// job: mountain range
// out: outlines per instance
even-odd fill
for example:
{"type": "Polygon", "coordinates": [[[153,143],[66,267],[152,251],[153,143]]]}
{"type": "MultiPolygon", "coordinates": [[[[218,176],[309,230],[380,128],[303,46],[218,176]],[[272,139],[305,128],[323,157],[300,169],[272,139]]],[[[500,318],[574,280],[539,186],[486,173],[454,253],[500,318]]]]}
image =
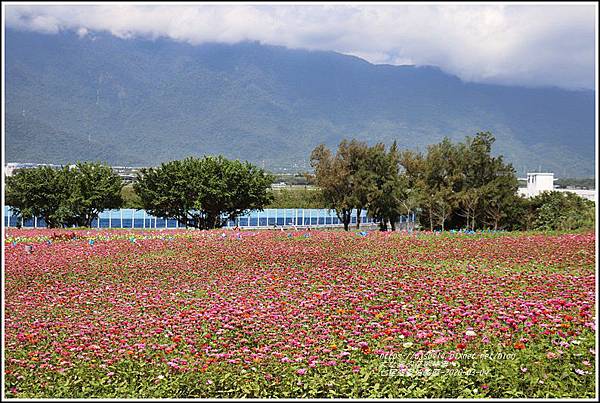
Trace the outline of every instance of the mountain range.
{"type": "Polygon", "coordinates": [[[92,33],[82,36],[66,31],[54,35],[6,29],[5,36],[5,154],[7,162],[65,163],[79,160],[98,160],[114,165],[146,166],[191,155],[218,154],[250,161],[269,168],[306,169],[311,150],[321,142],[335,149],[342,138],[357,138],[369,143],[398,141],[399,147],[422,150],[446,136],[457,141],[481,131],[491,131],[496,137],[494,153],[503,155],[521,175],[528,171],[550,171],[561,177],[594,177],[595,141],[595,92],[591,90],[569,90],[558,88],[531,88],[465,82],[432,66],[407,66],[375,65],[356,57],[332,52],[291,49],[252,42],[192,45],[167,39],[122,39],[106,33],[92,33]]]}

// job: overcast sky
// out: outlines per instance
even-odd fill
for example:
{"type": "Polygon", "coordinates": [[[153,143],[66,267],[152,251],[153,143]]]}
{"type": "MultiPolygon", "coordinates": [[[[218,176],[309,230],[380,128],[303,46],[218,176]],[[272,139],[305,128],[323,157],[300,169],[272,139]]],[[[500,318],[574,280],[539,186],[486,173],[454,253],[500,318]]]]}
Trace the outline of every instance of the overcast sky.
{"type": "Polygon", "coordinates": [[[355,55],[374,63],[434,65],[467,81],[525,85],[530,86],[548,85],[569,88],[595,88],[595,36],[597,8],[594,4],[564,5],[549,4],[513,5],[488,4],[472,5],[448,4],[384,4],[375,5],[357,4],[333,5],[286,4],[272,5],[233,4],[137,5],[114,4],[78,6],[6,5],[5,23],[8,27],[54,34],[64,30],[73,30],[84,36],[97,31],[107,31],[119,37],[165,37],[197,44],[209,41],[233,43],[245,40],[255,40],[263,43],[298,48],[329,50],[355,55]]]}

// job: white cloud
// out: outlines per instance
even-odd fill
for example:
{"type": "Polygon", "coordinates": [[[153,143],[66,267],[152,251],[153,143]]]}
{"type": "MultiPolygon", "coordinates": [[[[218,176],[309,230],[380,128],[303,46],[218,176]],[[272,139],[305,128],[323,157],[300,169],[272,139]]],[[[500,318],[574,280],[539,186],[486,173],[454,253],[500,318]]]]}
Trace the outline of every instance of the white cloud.
{"type": "Polygon", "coordinates": [[[256,40],[264,43],[291,47],[336,51],[361,57],[373,63],[435,65],[468,81],[529,85],[552,85],[571,88],[593,88],[595,84],[595,37],[597,8],[595,4],[533,4],[423,5],[402,3],[373,5],[320,5],[298,4],[294,5],[198,4],[172,5],[128,5],[124,4],[75,6],[69,5],[6,5],[6,26],[48,33],[72,30],[83,36],[92,31],[106,31],[121,38],[142,37],[166,37],[195,44],[213,41],[231,43],[247,40],[256,40]]]}

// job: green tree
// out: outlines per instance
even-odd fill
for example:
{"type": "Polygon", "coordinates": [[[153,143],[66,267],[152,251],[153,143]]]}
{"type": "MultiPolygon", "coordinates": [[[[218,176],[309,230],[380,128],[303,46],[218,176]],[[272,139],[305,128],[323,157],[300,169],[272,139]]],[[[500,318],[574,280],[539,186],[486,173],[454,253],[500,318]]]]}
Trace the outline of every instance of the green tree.
{"type": "Polygon", "coordinates": [[[372,181],[374,177],[372,167],[370,163],[371,148],[364,142],[353,139],[349,142],[343,141],[340,145],[338,152],[348,163],[348,167],[349,171],[353,196],[353,204],[356,211],[356,229],[360,228],[361,220],[361,211],[367,208],[370,198],[370,193],[373,185],[372,181]]]}
{"type": "MultiPolygon", "coordinates": [[[[423,207],[427,204],[429,199],[425,182],[425,161],[423,155],[418,152],[410,150],[405,150],[400,153],[399,158],[400,168],[405,179],[407,188],[407,193],[406,197],[402,202],[403,209],[406,214],[415,213],[423,211],[423,207]]],[[[432,220],[430,223],[430,230],[434,229],[432,220]]],[[[422,220],[426,213],[418,217],[422,220]]]]}
{"type": "Polygon", "coordinates": [[[422,179],[419,183],[424,187],[423,193],[427,195],[423,206],[429,219],[430,229],[433,229],[433,225],[439,225],[444,231],[446,221],[454,214],[457,203],[457,194],[460,188],[463,177],[457,148],[448,138],[444,138],[440,143],[429,146],[423,163],[424,171],[422,179]]]}
{"type": "Polygon", "coordinates": [[[517,181],[514,170],[511,165],[504,162],[502,156],[495,157],[491,155],[492,146],[495,140],[490,132],[481,132],[472,137],[466,137],[465,141],[460,143],[452,143],[447,137],[437,144],[430,145],[425,155],[412,151],[401,152],[400,162],[408,179],[408,186],[413,194],[411,200],[417,200],[421,211],[420,218],[421,222],[428,222],[429,228],[439,227],[443,230],[452,227],[464,227],[474,229],[484,224],[496,228],[510,226],[509,212],[516,201],[517,181]]]}
{"type": "Polygon", "coordinates": [[[89,227],[94,219],[98,217],[99,213],[105,210],[120,208],[123,204],[123,199],[121,193],[123,186],[122,178],[114,172],[109,166],[98,163],[86,162],[78,162],[75,166],[70,168],[68,180],[69,184],[69,191],[65,203],[67,214],[67,224],[89,227]]]}
{"type": "Polygon", "coordinates": [[[272,195],[268,190],[274,178],[250,163],[227,159],[221,156],[208,156],[201,159],[190,157],[180,161],[169,161],[156,168],[143,169],[139,172],[134,188],[141,200],[144,207],[149,213],[157,216],[177,219],[182,225],[206,229],[222,227],[226,222],[251,210],[260,210],[271,201],[272,195]]]}
{"type": "Polygon", "coordinates": [[[492,146],[495,141],[494,136],[489,132],[479,132],[473,138],[467,137],[464,143],[459,145],[464,175],[463,183],[461,188],[464,214],[465,208],[473,208],[470,212],[471,228],[475,228],[478,219],[487,225],[496,229],[500,226],[505,226],[510,218],[508,214],[514,204],[518,202],[516,193],[518,188],[518,183],[513,166],[504,162],[502,156],[495,157],[491,155],[492,146]]]}
{"type": "Polygon", "coordinates": [[[328,208],[335,210],[338,217],[343,224],[346,231],[348,231],[351,218],[351,213],[355,206],[356,202],[354,191],[354,180],[350,166],[350,162],[348,156],[349,152],[344,152],[347,147],[347,142],[343,141],[340,145],[340,149],[335,157],[326,146],[322,144],[318,146],[311,152],[310,163],[315,172],[315,183],[321,188],[324,200],[328,208]]]}
{"type": "Polygon", "coordinates": [[[321,189],[317,188],[292,188],[288,189],[284,188],[285,189],[274,189],[271,191],[273,199],[266,208],[280,208],[284,209],[297,208],[308,209],[317,208],[315,209],[325,208],[325,203],[323,199],[321,189]]]}
{"type": "Polygon", "coordinates": [[[568,230],[588,228],[593,228],[595,219],[595,204],[591,201],[585,199],[572,192],[563,192],[553,191],[549,192],[544,192],[530,200],[535,212],[534,228],[541,230],[568,230]]]}
{"type": "Polygon", "coordinates": [[[13,175],[6,178],[5,200],[7,205],[11,206],[16,215],[24,219],[35,217],[42,217],[49,228],[60,227],[63,223],[65,214],[64,201],[68,192],[68,168],[57,169],[45,166],[19,170],[13,175]]]}
{"type": "Polygon", "coordinates": [[[475,229],[475,221],[478,208],[480,203],[481,193],[480,188],[467,188],[460,192],[457,197],[457,205],[458,207],[457,214],[462,217],[465,218],[466,228],[471,229],[471,230],[475,229]]]}
{"type": "Polygon", "coordinates": [[[380,222],[380,230],[386,231],[389,222],[392,230],[395,230],[395,225],[406,208],[413,202],[408,200],[408,180],[406,176],[400,173],[400,156],[395,141],[386,154],[384,144],[378,144],[369,150],[368,166],[370,171],[370,178],[366,179],[365,183],[368,190],[368,209],[369,215],[380,222]]]}
{"type": "Polygon", "coordinates": [[[58,169],[44,166],[30,169],[19,170],[16,174],[6,179],[6,203],[12,207],[20,217],[26,219],[34,217],[42,217],[49,228],[65,226],[90,226],[93,219],[97,217],[100,212],[107,209],[119,208],[122,204],[121,192],[122,184],[121,178],[108,166],[97,163],[85,162],[71,166],[65,166],[58,169]]]}

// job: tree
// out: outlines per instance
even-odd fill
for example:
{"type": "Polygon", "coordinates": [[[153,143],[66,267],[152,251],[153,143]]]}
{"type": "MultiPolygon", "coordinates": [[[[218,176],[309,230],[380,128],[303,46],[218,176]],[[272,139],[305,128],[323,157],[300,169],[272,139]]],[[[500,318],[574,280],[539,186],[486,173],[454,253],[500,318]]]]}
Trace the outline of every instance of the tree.
{"type": "Polygon", "coordinates": [[[454,212],[456,205],[454,193],[450,187],[442,187],[433,195],[433,199],[431,208],[430,213],[432,217],[436,220],[436,224],[439,224],[441,226],[441,230],[444,231],[446,222],[454,212]]]}
{"type": "Polygon", "coordinates": [[[595,204],[571,192],[563,192],[554,191],[550,192],[544,192],[534,198],[530,199],[534,209],[536,217],[534,223],[535,229],[544,230],[569,230],[585,228],[593,228],[595,219],[595,204]]]}
{"type": "Polygon", "coordinates": [[[400,160],[408,179],[408,186],[415,195],[410,198],[419,200],[421,211],[420,219],[427,222],[432,231],[436,225],[444,229],[451,227],[464,227],[474,229],[484,224],[497,228],[510,225],[508,213],[516,201],[517,181],[514,170],[510,164],[506,164],[501,156],[495,157],[491,155],[492,146],[495,140],[490,132],[481,132],[472,137],[466,137],[465,142],[453,143],[445,137],[440,143],[428,146],[426,155],[412,151],[404,151],[401,155],[400,160]]]}
{"type": "Polygon", "coordinates": [[[64,220],[65,213],[64,204],[65,196],[68,192],[68,168],[57,169],[45,166],[20,170],[13,175],[6,178],[6,189],[5,198],[7,205],[11,206],[16,215],[24,219],[35,217],[42,217],[49,228],[53,228],[61,226],[64,220]]]}
{"type": "Polygon", "coordinates": [[[472,209],[469,214],[472,221],[471,228],[475,228],[478,219],[495,229],[505,225],[510,218],[508,214],[514,205],[519,202],[516,194],[518,187],[518,183],[513,166],[504,162],[502,156],[495,157],[491,155],[492,146],[495,141],[494,136],[489,132],[481,132],[476,134],[474,138],[469,137],[460,145],[461,151],[464,176],[463,187],[463,213],[464,215],[465,202],[464,197],[471,197],[468,209],[472,209]]]}
{"type": "Polygon", "coordinates": [[[190,157],[180,161],[170,161],[157,168],[142,169],[138,174],[138,179],[133,188],[139,196],[145,209],[151,214],[162,217],[177,219],[182,225],[206,229],[222,227],[226,222],[246,213],[251,210],[260,210],[271,201],[272,195],[268,190],[273,180],[272,176],[267,174],[261,169],[249,163],[236,160],[228,160],[221,156],[214,157],[210,156],[201,159],[190,157]]]}
{"type": "Polygon", "coordinates": [[[355,181],[350,167],[349,154],[347,151],[347,142],[343,141],[340,145],[337,155],[333,156],[331,152],[326,146],[322,144],[316,147],[311,153],[310,162],[315,172],[315,183],[322,189],[323,197],[328,208],[335,210],[338,217],[343,224],[346,231],[348,231],[351,219],[351,215],[356,203],[356,199],[354,191],[355,181]]]}
{"type": "Polygon", "coordinates": [[[494,230],[498,229],[504,219],[508,217],[508,213],[513,205],[518,202],[518,197],[516,193],[518,188],[518,183],[513,166],[504,163],[501,156],[496,158],[492,158],[489,165],[491,172],[486,183],[479,188],[481,192],[483,215],[484,213],[484,221],[487,225],[492,226],[494,230]]]}
{"type": "Polygon", "coordinates": [[[349,143],[344,141],[340,145],[338,152],[348,163],[353,196],[353,202],[357,217],[356,228],[360,228],[361,218],[361,211],[366,208],[369,202],[369,193],[371,190],[373,175],[372,168],[369,164],[369,155],[371,150],[366,143],[352,139],[349,143]]]}
{"type": "MultiPolygon", "coordinates": [[[[410,150],[405,150],[399,153],[399,161],[402,174],[406,181],[407,193],[406,197],[402,203],[404,210],[407,214],[421,210],[428,204],[429,197],[425,183],[425,160],[421,153],[410,150]]],[[[430,221],[430,230],[433,230],[433,224],[432,217],[429,215],[430,221]]],[[[426,211],[423,216],[427,215],[426,211]]]]}
{"type": "Polygon", "coordinates": [[[396,143],[394,142],[387,153],[386,153],[384,144],[377,144],[369,150],[368,166],[370,167],[371,177],[366,181],[368,192],[368,209],[370,216],[376,219],[380,222],[380,230],[386,231],[388,222],[389,222],[392,230],[395,230],[395,225],[402,214],[403,207],[407,202],[408,191],[407,186],[408,180],[405,175],[400,174],[400,156],[398,152],[396,143]]]}
{"type": "Polygon", "coordinates": [[[145,168],[140,170],[137,174],[137,179],[133,185],[134,190],[140,199],[143,207],[152,215],[171,218],[176,218],[179,222],[187,227],[191,221],[195,221],[200,218],[200,214],[194,210],[194,203],[196,195],[191,186],[189,179],[191,173],[187,167],[188,164],[184,161],[175,160],[164,163],[158,168],[145,168]]]}
{"type": "Polygon", "coordinates": [[[89,227],[94,219],[98,217],[99,213],[105,210],[121,208],[123,201],[121,193],[123,186],[122,178],[114,172],[109,166],[96,163],[87,162],[83,163],[79,162],[69,170],[69,190],[67,199],[65,202],[68,210],[69,222],[75,225],[89,227]]]}
{"type": "Polygon", "coordinates": [[[475,222],[477,211],[479,205],[480,199],[480,190],[477,188],[467,188],[459,193],[457,197],[458,213],[460,216],[465,218],[466,222],[466,228],[473,230],[475,227],[475,222]]]}
{"type": "Polygon", "coordinates": [[[440,225],[444,231],[446,221],[451,217],[455,210],[456,206],[456,194],[460,188],[461,182],[463,176],[456,146],[450,142],[449,138],[444,138],[442,142],[429,146],[422,165],[424,171],[418,183],[423,187],[423,193],[427,195],[424,201],[424,205],[428,218],[429,216],[430,229],[433,229],[433,224],[440,225]]]}
{"type": "Polygon", "coordinates": [[[78,163],[74,166],[65,166],[58,169],[44,166],[30,169],[21,170],[6,180],[6,201],[16,212],[22,218],[42,217],[49,228],[65,226],[90,226],[93,219],[97,217],[100,212],[106,209],[119,208],[122,204],[121,192],[122,184],[121,178],[113,172],[110,167],[101,163],[78,163]]]}

